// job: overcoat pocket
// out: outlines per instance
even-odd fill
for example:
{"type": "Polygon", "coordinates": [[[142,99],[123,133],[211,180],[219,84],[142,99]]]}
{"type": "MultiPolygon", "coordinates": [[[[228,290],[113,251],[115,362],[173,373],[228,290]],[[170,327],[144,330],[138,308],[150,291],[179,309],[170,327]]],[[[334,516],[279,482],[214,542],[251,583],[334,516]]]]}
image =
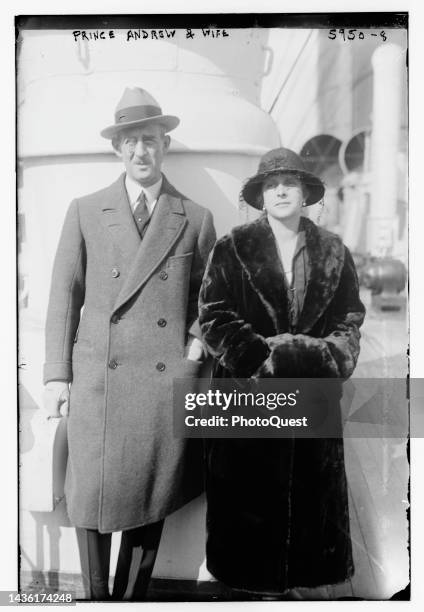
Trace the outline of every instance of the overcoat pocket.
{"type": "Polygon", "coordinates": [[[187,265],[191,263],[191,260],[193,256],[193,252],[188,252],[190,253],[186,253],[179,255],[169,257],[168,260],[167,267],[171,269],[175,269],[181,266],[187,265]]]}

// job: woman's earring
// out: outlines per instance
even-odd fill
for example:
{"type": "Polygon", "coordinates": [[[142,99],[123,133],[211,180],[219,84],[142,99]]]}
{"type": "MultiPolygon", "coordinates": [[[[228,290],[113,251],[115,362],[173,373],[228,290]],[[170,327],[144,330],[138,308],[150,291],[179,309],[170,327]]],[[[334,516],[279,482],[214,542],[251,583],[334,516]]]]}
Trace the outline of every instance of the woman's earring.
{"type": "Polygon", "coordinates": [[[302,207],[306,207],[307,204],[305,203],[307,202],[303,202],[302,205],[302,207]]]}

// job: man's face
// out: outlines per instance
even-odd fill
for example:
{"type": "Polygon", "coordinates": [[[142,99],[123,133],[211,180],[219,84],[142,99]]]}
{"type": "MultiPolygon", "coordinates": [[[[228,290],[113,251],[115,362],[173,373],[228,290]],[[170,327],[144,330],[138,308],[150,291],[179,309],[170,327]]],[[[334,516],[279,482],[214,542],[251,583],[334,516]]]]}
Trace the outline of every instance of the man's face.
{"type": "Polygon", "coordinates": [[[128,176],[139,183],[143,186],[147,187],[153,184],[159,180],[161,175],[161,168],[164,157],[169,147],[170,140],[169,136],[165,135],[161,126],[157,124],[154,124],[143,127],[131,128],[123,132],[120,143],[120,151],[116,151],[123,161],[128,176]]]}

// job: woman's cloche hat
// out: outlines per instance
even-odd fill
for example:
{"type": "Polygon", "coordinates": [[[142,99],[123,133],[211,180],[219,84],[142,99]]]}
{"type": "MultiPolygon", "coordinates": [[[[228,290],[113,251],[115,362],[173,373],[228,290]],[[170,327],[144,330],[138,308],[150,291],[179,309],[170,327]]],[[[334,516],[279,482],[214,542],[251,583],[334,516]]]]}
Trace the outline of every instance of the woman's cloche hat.
{"type": "Polygon", "coordinates": [[[180,121],[178,117],[170,115],[163,115],[161,107],[154,97],[145,90],[138,87],[133,88],[126,88],[116,108],[115,115],[115,124],[107,127],[101,131],[101,135],[106,138],[111,139],[122,129],[142,126],[154,123],[163,125],[167,133],[176,128],[180,121]]]}
{"type": "Polygon", "coordinates": [[[319,202],[323,197],[325,188],[321,179],[312,173],[307,171],[301,157],[291,150],[286,148],[277,148],[268,152],[261,158],[258,169],[257,174],[247,180],[240,194],[242,199],[253,207],[260,209],[263,207],[259,197],[264,179],[271,174],[283,172],[290,172],[297,176],[307,186],[309,194],[304,205],[310,205],[319,202]]]}

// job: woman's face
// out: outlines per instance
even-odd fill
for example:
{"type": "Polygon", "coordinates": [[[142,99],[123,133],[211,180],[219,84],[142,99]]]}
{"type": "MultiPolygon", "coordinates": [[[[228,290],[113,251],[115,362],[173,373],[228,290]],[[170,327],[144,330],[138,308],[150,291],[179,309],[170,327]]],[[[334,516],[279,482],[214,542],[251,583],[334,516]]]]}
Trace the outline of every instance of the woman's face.
{"type": "Polygon", "coordinates": [[[301,209],[306,196],[305,190],[300,179],[291,173],[283,172],[279,172],[268,176],[264,181],[262,187],[262,191],[264,207],[268,214],[277,219],[282,220],[300,217],[301,209]]]}

